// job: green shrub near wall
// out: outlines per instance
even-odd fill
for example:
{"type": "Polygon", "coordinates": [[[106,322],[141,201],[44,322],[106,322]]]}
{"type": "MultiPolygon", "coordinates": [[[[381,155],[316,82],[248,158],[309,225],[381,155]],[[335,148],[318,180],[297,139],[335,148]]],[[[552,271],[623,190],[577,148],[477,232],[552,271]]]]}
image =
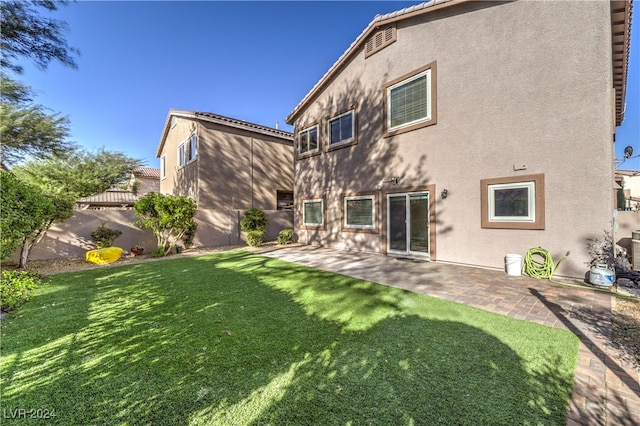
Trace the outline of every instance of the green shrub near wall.
{"type": "Polygon", "coordinates": [[[26,270],[19,271],[15,270],[3,270],[1,274],[0,285],[0,307],[5,311],[13,310],[21,306],[31,298],[31,291],[36,288],[41,278],[40,274],[34,271],[26,270]]]}
{"type": "Polygon", "coordinates": [[[288,228],[290,229],[284,229],[280,231],[277,238],[278,244],[283,245],[289,244],[293,243],[294,239],[294,233],[293,229],[288,228]]]}

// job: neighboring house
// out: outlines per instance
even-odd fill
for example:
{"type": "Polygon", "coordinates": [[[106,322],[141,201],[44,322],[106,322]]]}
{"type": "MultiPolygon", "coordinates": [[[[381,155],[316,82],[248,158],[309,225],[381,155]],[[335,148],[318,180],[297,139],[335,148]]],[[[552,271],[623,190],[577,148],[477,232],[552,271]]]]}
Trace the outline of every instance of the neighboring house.
{"type": "Polygon", "coordinates": [[[76,209],[83,210],[125,209],[130,210],[138,199],[150,192],[159,192],[160,188],[160,169],[144,167],[135,167],[132,171],[127,181],[127,189],[115,188],[109,189],[103,193],[81,198],[76,203],[76,209]]]}
{"type": "Polygon", "coordinates": [[[253,207],[269,212],[271,225],[267,238],[274,238],[281,229],[292,227],[293,214],[291,206],[293,201],[293,134],[284,131],[211,113],[177,110],[171,109],[168,114],[156,154],[160,161],[160,193],[187,196],[196,200],[198,205],[196,245],[211,246],[240,243],[239,222],[244,210],[253,207]]]}
{"type": "Polygon", "coordinates": [[[136,194],[140,197],[152,192],[156,193],[160,192],[160,168],[138,167],[134,167],[127,182],[127,188],[136,194]]]}
{"type": "MultiPolygon", "coordinates": [[[[616,208],[619,210],[628,210],[637,211],[640,207],[640,171],[636,170],[616,170],[615,175],[615,179],[617,186],[616,208]]],[[[638,225],[640,228],[640,223],[638,225]]]]}
{"type": "Polygon", "coordinates": [[[104,192],[103,193],[81,198],[76,203],[76,209],[83,210],[123,209],[128,210],[132,209],[139,197],[127,189],[111,188],[104,192]]]}
{"type": "Polygon", "coordinates": [[[301,243],[495,268],[504,267],[506,254],[524,254],[532,247],[545,247],[557,260],[568,251],[572,252],[557,274],[584,278],[588,261],[587,240],[612,229],[614,156],[614,128],[623,121],[628,59],[631,6],[629,2],[518,1],[512,2],[452,1],[433,1],[376,17],[290,114],[286,121],[295,127],[295,228],[301,243]]]}

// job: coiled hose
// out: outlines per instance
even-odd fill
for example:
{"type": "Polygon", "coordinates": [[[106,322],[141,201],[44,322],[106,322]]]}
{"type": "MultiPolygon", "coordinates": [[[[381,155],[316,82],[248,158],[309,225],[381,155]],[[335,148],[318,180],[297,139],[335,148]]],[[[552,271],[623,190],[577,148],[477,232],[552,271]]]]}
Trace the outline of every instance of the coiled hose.
{"type": "Polygon", "coordinates": [[[524,260],[523,270],[525,274],[534,278],[543,279],[548,279],[555,282],[552,278],[559,265],[571,254],[568,251],[565,256],[556,264],[554,265],[552,257],[547,250],[540,248],[532,248],[527,253],[524,260]]]}

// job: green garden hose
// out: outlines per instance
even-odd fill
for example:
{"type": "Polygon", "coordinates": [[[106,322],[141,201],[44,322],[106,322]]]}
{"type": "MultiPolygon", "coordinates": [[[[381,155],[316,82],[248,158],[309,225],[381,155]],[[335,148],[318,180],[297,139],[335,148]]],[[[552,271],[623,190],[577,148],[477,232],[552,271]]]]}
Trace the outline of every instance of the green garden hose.
{"type": "Polygon", "coordinates": [[[559,266],[570,254],[568,251],[565,256],[556,264],[554,265],[552,257],[547,250],[540,248],[532,248],[526,254],[523,267],[525,274],[534,278],[543,279],[549,279],[550,281],[557,282],[552,279],[553,275],[559,266]]]}

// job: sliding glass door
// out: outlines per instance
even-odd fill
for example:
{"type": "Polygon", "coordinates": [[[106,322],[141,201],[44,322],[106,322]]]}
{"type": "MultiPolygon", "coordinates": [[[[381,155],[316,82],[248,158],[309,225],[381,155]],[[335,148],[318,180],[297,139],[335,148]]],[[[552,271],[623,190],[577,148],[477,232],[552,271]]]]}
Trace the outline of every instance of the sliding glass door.
{"type": "Polygon", "coordinates": [[[430,245],[429,202],[429,192],[421,192],[419,193],[389,194],[387,197],[387,220],[388,252],[397,254],[429,256],[430,245]]]}

